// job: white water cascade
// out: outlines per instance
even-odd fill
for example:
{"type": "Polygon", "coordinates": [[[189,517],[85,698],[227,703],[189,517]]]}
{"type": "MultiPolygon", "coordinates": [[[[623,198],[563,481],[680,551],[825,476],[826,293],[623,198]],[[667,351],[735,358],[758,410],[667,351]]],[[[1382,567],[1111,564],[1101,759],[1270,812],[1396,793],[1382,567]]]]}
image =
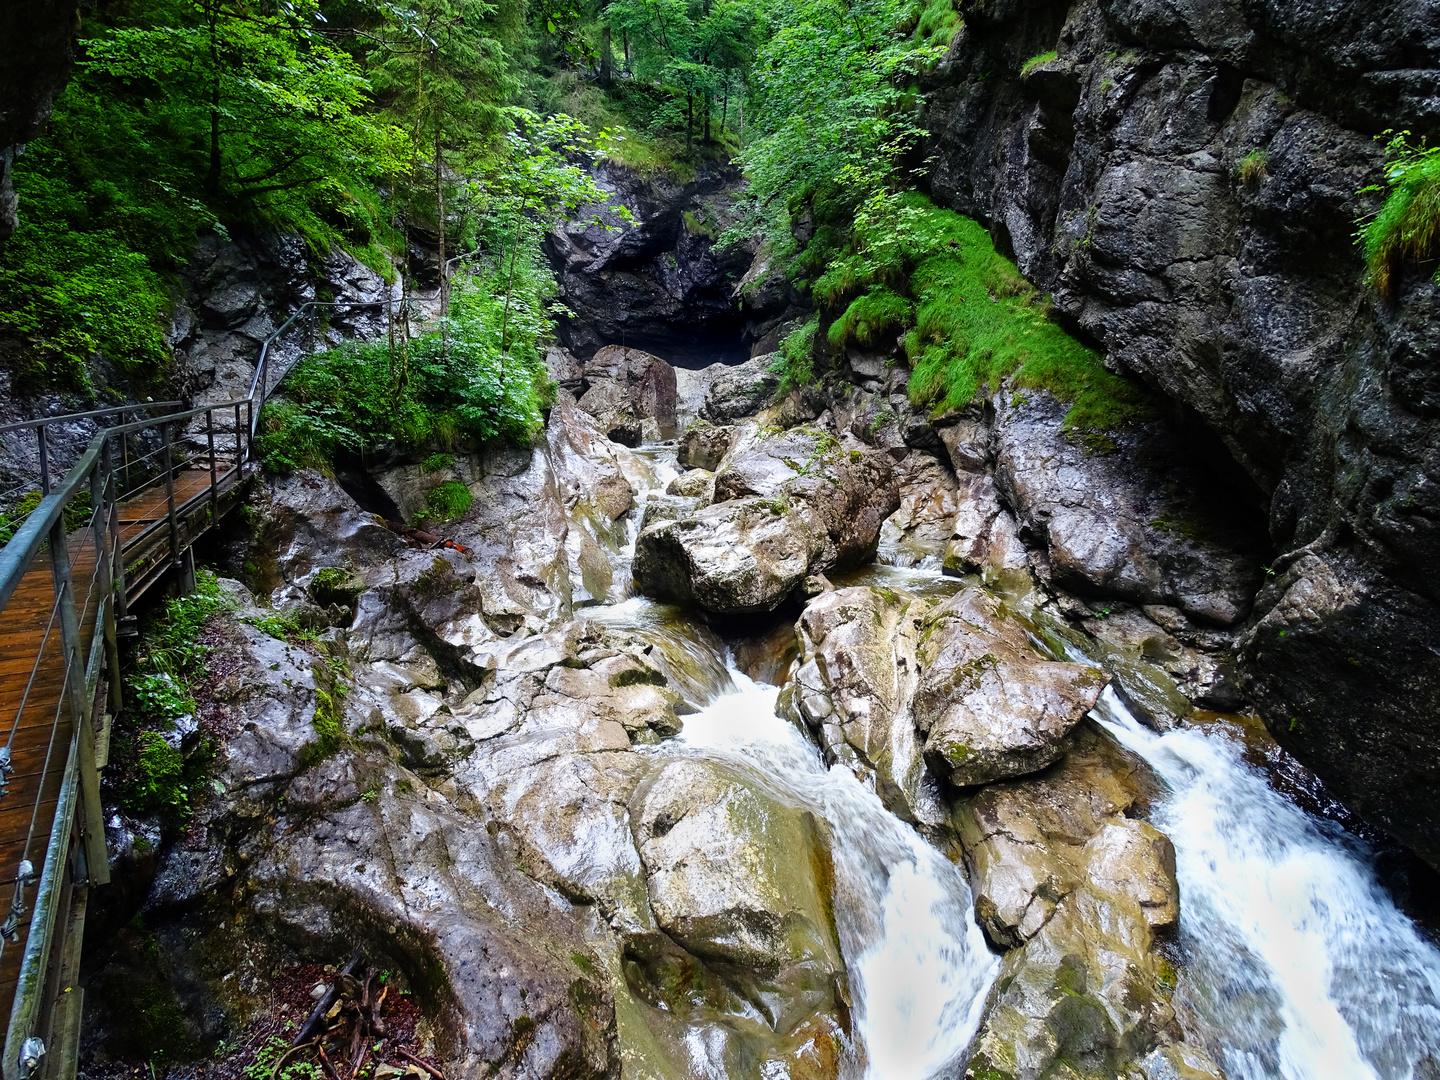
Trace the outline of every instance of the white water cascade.
{"type": "Polygon", "coordinates": [[[1337,826],[1317,821],[1268,786],[1263,774],[1244,760],[1242,742],[1221,730],[1188,727],[1160,735],[1140,725],[1110,689],[1105,690],[1094,716],[1122,744],[1145,759],[1170,789],[1150,819],[1174,841],[1181,894],[1181,945],[1185,949],[1187,993],[1202,1035],[1232,1080],[1425,1080],[1440,1075],[1440,953],[1395,905],[1370,871],[1364,846],[1337,826]]]}
{"type": "Polygon", "coordinates": [[[753,774],[769,787],[782,789],[828,822],[834,837],[835,917],[851,982],[856,1025],[867,1063],[866,1076],[879,1080],[923,1080],[958,1062],[980,1022],[986,993],[999,968],[972,916],[972,897],[963,872],[893,814],[844,767],[826,769],[816,748],[775,712],[778,689],[756,684],[734,669],[730,674],[738,690],[685,719],[684,732],[656,752],[704,757],[753,774]]]}

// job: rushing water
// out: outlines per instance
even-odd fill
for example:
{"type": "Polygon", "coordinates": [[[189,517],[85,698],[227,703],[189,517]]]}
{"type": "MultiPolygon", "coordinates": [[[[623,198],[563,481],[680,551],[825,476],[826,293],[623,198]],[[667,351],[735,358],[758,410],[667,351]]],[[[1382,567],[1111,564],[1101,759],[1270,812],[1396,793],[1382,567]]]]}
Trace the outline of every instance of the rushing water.
{"type": "Polygon", "coordinates": [[[1174,841],[1181,894],[1181,944],[1187,956],[1186,984],[1200,1032],[1233,1080],[1428,1080],[1440,1075],[1440,953],[1398,909],[1370,871],[1364,846],[1337,826],[1315,820],[1270,787],[1259,770],[1244,760],[1241,740],[1216,729],[1185,728],[1161,735],[1142,727],[1108,688],[1095,714],[1120,743],[1146,759],[1170,790],[1151,818],[1174,841]]]}
{"type": "MultiPolygon", "coordinates": [[[[1440,1080],[1440,953],[1395,906],[1369,868],[1369,851],[1340,827],[1311,817],[1268,785],[1263,772],[1245,760],[1243,741],[1221,725],[1156,733],[1140,725],[1109,689],[1093,715],[1117,741],[1146,760],[1167,788],[1150,817],[1174,841],[1181,894],[1180,948],[1185,960],[1177,1000],[1193,1040],[1205,1044],[1233,1080],[1440,1080]]],[[[653,752],[706,757],[749,773],[825,818],[833,833],[836,921],[849,974],[864,1074],[876,1080],[920,1080],[954,1070],[982,1019],[986,995],[1000,968],[972,917],[972,896],[964,875],[843,767],[828,769],[807,737],[775,713],[777,692],[730,668],[727,681],[712,639],[675,609],[637,598],[586,612],[588,617],[648,634],[690,654],[712,704],[685,719],[683,732],[653,752]]],[[[677,474],[673,447],[642,447],[624,464],[639,492],[622,555],[629,562],[645,500],[677,474]]],[[[876,584],[939,597],[960,585],[928,569],[877,565],[836,580],[838,584],[876,584]]]]}
{"type": "Polygon", "coordinates": [[[972,897],[962,872],[891,812],[844,767],[826,769],[816,748],[794,727],[775,715],[777,688],[757,685],[739,671],[730,672],[738,690],[686,719],[683,732],[661,752],[703,756],[758,775],[769,786],[780,788],[825,819],[832,828],[836,894],[834,909],[854,1001],[854,1017],[867,1062],[866,1075],[881,1080],[921,1080],[958,1061],[979,1023],[986,992],[999,967],[971,916],[972,897]]]}

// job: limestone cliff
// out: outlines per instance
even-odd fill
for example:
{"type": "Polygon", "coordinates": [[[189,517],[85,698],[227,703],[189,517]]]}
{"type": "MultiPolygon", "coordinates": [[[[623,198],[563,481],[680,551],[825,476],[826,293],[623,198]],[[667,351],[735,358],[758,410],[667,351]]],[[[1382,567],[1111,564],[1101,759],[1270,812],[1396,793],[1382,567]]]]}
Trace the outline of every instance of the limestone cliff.
{"type": "Polygon", "coordinates": [[[1434,478],[1440,441],[1440,292],[1431,267],[1414,267],[1390,303],[1367,286],[1353,223],[1378,205],[1360,189],[1379,181],[1383,153],[1373,137],[1389,127],[1433,137],[1440,128],[1440,8],[1423,0],[1320,3],[1271,0],[1086,0],[1025,3],[967,2],[966,23],[933,75],[926,122],[933,135],[931,189],[935,200],[983,220],[1031,280],[1053,293],[1060,315],[1105,347],[1111,364],[1137,374],[1218,435],[1249,478],[1249,494],[1267,507],[1275,558],[1242,645],[1243,683],[1277,738],[1320,773],[1354,808],[1440,866],[1440,728],[1432,708],[1440,695],[1440,494],[1434,478]]]}

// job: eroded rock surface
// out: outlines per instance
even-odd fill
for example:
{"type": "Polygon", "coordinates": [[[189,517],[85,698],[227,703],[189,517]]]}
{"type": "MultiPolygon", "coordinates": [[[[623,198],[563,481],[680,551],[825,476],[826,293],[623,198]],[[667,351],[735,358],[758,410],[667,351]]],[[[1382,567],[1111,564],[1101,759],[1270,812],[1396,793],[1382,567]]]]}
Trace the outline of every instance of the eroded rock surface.
{"type": "Polygon", "coordinates": [[[646,594],[727,614],[773,611],[809,575],[855,565],[874,556],[881,525],[898,504],[898,490],[888,458],[869,450],[845,450],[834,436],[813,428],[796,428],[778,433],[749,424],[738,431],[714,475],[713,503],[685,516],[644,526],[637,542],[634,575],[646,594]]]}

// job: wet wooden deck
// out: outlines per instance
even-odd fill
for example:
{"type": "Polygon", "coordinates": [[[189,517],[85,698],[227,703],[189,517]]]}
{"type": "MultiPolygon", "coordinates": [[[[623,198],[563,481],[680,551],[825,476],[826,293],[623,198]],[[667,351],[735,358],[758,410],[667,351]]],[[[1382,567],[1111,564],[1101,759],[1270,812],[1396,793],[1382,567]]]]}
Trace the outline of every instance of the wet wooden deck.
{"type": "MultiPolygon", "coordinates": [[[[45,547],[35,557],[4,610],[0,626],[0,739],[8,739],[14,771],[0,805],[0,920],[10,911],[19,864],[28,858],[38,876],[46,854],[67,762],[75,719],[63,691],[66,675],[51,553],[45,547]]],[[[162,577],[172,561],[167,488],[162,482],[117,506],[127,579],[126,596],[131,603],[162,577]]],[[[94,529],[88,525],[70,533],[67,556],[81,638],[80,677],[92,646],[104,585],[94,529]]],[[[173,485],[182,550],[214,523],[209,495],[211,476],[208,467],[178,472],[173,485]]],[[[16,928],[17,938],[0,944],[0,1015],[10,1016],[36,892],[33,884],[25,890],[25,911],[16,928]]],[[[237,485],[238,473],[218,476],[217,498],[231,495],[237,485]]],[[[104,712],[103,690],[96,704],[96,717],[104,712]]]]}

